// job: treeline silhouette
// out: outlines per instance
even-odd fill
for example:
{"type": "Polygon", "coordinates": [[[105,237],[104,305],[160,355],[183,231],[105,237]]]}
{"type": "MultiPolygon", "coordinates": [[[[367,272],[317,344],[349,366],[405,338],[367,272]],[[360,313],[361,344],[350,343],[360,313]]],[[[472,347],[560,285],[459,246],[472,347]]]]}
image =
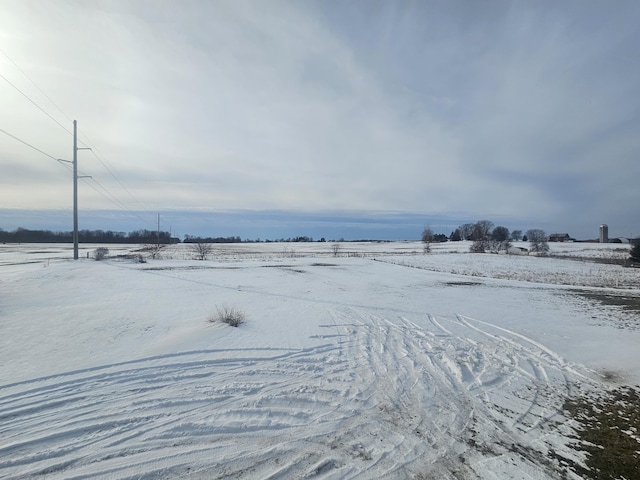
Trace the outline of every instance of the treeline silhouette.
{"type": "MultiPolygon", "coordinates": [[[[97,230],[78,230],[78,240],[82,243],[109,243],[154,244],[158,243],[162,244],[179,243],[180,239],[172,238],[169,232],[160,232],[143,229],[134,231],[129,233],[97,230]]],[[[31,230],[23,228],[19,228],[13,231],[5,231],[0,228],[0,242],[5,243],[69,243],[73,242],[73,232],[56,232],[48,230],[31,230]]]]}
{"type": "MultiPolygon", "coordinates": [[[[276,240],[272,240],[268,239],[262,240],[260,238],[254,239],[248,239],[242,240],[239,236],[221,237],[205,237],[186,235],[183,243],[264,243],[302,242],[314,242],[313,238],[308,236],[301,236],[285,238],[281,238],[276,240]]],[[[324,237],[318,242],[325,242],[324,237]]]]}
{"type": "Polygon", "coordinates": [[[223,237],[205,237],[186,235],[183,243],[241,243],[243,242],[239,236],[223,237]]]}
{"type": "MultiPolygon", "coordinates": [[[[169,244],[182,243],[179,238],[171,237],[170,232],[159,232],[145,229],[133,231],[128,233],[100,230],[85,230],[78,231],[79,243],[108,244],[169,244]]],[[[19,228],[13,231],[6,231],[0,228],[0,243],[73,243],[73,233],[69,231],[34,230],[19,228]]],[[[185,235],[184,243],[269,243],[298,242],[315,242],[312,236],[302,236],[274,239],[242,239],[238,236],[218,237],[208,237],[185,235]]],[[[349,240],[354,242],[381,241],[379,240],[366,240],[349,240]]],[[[346,242],[342,237],[338,240],[328,240],[331,241],[346,242]]],[[[327,242],[324,237],[316,242],[327,242]]]]}

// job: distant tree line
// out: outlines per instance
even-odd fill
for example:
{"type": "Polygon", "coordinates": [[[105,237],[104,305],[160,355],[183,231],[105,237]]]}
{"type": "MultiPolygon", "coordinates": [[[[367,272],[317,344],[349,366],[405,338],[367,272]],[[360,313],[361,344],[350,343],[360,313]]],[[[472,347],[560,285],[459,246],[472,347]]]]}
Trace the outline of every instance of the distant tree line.
{"type": "Polygon", "coordinates": [[[183,243],[207,244],[210,243],[242,243],[242,239],[238,236],[224,237],[202,237],[198,236],[186,235],[183,243]]]}
{"type": "MultiPolygon", "coordinates": [[[[149,230],[137,230],[129,233],[98,230],[78,230],[78,242],[85,243],[156,244],[156,243],[165,244],[180,242],[178,239],[172,239],[169,232],[160,232],[149,230]]],[[[7,243],[73,243],[73,232],[69,231],[61,232],[56,232],[48,230],[31,230],[23,228],[19,228],[13,231],[5,231],[0,228],[0,242],[7,243]]]]}
{"type": "MultiPolygon", "coordinates": [[[[263,243],[281,243],[296,242],[300,243],[309,242],[314,242],[314,238],[307,236],[301,236],[277,239],[275,240],[262,240],[259,238],[253,240],[249,239],[242,240],[239,236],[219,237],[206,237],[186,235],[183,243],[263,243]]],[[[324,242],[327,241],[323,238],[317,241],[320,242],[324,242]]]]}
{"type": "Polygon", "coordinates": [[[495,226],[491,220],[481,220],[474,223],[466,223],[461,225],[452,232],[448,238],[443,234],[435,234],[428,226],[423,230],[421,238],[425,245],[425,254],[431,251],[431,243],[468,240],[473,242],[469,251],[476,253],[508,251],[512,246],[511,241],[530,241],[530,251],[540,253],[549,252],[548,237],[544,231],[539,229],[530,229],[525,234],[520,230],[511,231],[505,226],[495,226]]]}
{"type": "MultiPolygon", "coordinates": [[[[83,243],[146,244],[165,244],[181,243],[180,239],[171,236],[170,232],[160,232],[145,229],[128,232],[130,233],[99,230],[79,230],[79,242],[83,243]]],[[[19,228],[13,231],[6,231],[0,228],[0,242],[5,243],[73,243],[73,233],[69,231],[34,230],[19,228]]],[[[217,237],[209,237],[186,235],[183,243],[199,244],[214,243],[229,243],[314,242],[313,238],[309,236],[298,236],[273,240],[249,239],[242,240],[239,236],[217,237]]],[[[317,242],[325,242],[324,237],[317,242]]]]}
{"type": "Polygon", "coordinates": [[[461,225],[452,232],[449,238],[452,241],[456,241],[469,240],[474,241],[491,239],[499,241],[518,241],[523,240],[523,232],[520,230],[514,230],[510,232],[508,228],[503,226],[496,226],[494,229],[494,222],[487,220],[481,220],[475,223],[466,223],[461,225]]]}

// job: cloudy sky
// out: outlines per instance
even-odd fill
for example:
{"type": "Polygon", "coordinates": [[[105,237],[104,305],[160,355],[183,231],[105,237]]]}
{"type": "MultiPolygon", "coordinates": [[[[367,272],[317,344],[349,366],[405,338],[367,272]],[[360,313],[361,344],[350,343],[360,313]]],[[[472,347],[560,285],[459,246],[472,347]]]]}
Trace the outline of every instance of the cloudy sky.
{"type": "Polygon", "coordinates": [[[640,1],[382,1],[294,0],[128,1],[0,0],[0,208],[7,213],[71,209],[70,171],[54,158],[72,159],[72,120],[77,118],[80,144],[94,149],[78,151],[80,172],[93,177],[79,182],[82,216],[95,209],[153,220],[157,211],[167,215],[232,212],[286,212],[311,218],[363,215],[408,218],[450,229],[450,223],[488,219],[511,228],[543,228],[585,238],[596,237],[599,223],[608,223],[612,235],[640,235],[640,1]]]}

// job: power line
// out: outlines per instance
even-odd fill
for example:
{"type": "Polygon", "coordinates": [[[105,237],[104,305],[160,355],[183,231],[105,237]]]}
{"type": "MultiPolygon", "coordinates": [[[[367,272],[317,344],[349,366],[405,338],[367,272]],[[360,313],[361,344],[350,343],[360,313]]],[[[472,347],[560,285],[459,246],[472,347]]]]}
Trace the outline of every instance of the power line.
{"type": "Polygon", "coordinates": [[[43,108],[34,101],[26,94],[15,85],[3,75],[0,72],[0,78],[4,79],[8,83],[28,100],[48,117],[70,134],[73,135],[73,134],[70,130],[57,120],[43,108]]]}
{"type": "MultiPolygon", "coordinates": [[[[149,221],[136,214],[123,203],[119,200],[105,187],[93,177],[80,172],[81,176],[80,177],[88,186],[108,200],[131,213],[132,215],[145,222],[149,221]],[[86,180],[90,177],[102,190],[100,190],[86,180]]],[[[38,148],[26,141],[12,134],[1,128],[0,131],[1,132],[8,136],[57,162],[69,171],[72,171],[73,167],[67,163],[60,162],[59,159],[38,148]]]]}
{"type": "MultiPolygon", "coordinates": [[[[148,221],[136,214],[105,187],[92,176],[82,175],[80,178],[91,188],[105,198],[144,222],[148,221]],[[87,179],[91,179],[99,188],[88,182],[87,179]]],[[[113,170],[113,164],[110,169],[105,158],[104,160],[96,153],[97,149],[85,135],[84,135],[91,147],[87,147],[87,144],[81,141],[80,143],[89,149],[96,158],[113,178],[143,210],[147,209],[131,192],[118,177],[113,170]]],[[[63,111],[43,89],[39,87],[33,79],[13,61],[5,51],[0,48],[0,51],[13,65],[18,70],[36,87],[39,92],[43,94],[56,109],[69,120],[72,121],[70,117],[63,111]]],[[[0,77],[3,79],[31,103],[67,132],[77,138],[77,136],[50,114],[7,78],[0,73],[0,77]]],[[[29,143],[10,133],[0,128],[1,132],[46,156],[57,161],[65,167],[71,170],[71,166],[59,161],[60,160],[29,143]]]]}
{"type": "Polygon", "coordinates": [[[130,217],[138,219],[145,223],[149,223],[149,219],[143,217],[138,214],[134,211],[130,209],[113,195],[108,189],[101,184],[92,176],[84,176],[79,178],[88,186],[103,197],[118,206],[122,209],[125,210],[130,217]],[[91,180],[100,187],[98,188],[89,181],[89,180],[91,180]]]}
{"type": "MultiPolygon", "coordinates": [[[[109,173],[112,177],[135,202],[139,205],[145,210],[147,209],[145,205],[140,202],[130,191],[116,175],[112,169],[107,165],[108,161],[106,158],[102,159],[98,154],[98,149],[93,145],[91,143],[87,137],[87,139],[91,147],[90,151],[109,173]]],[[[114,169],[113,165],[110,166],[114,169]]]]}
{"type": "MultiPolygon", "coordinates": [[[[84,135],[87,140],[89,145],[81,141],[79,142],[86,147],[90,147],[90,151],[108,172],[112,177],[143,210],[147,209],[131,192],[118,177],[113,170],[113,165],[109,168],[107,159],[102,159],[97,152],[98,150],[86,136],[84,135]]],[[[70,121],[73,121],[51,98],[43,89],[39,87],[33,79],[23,70],[19,66],[5,51],[0,48],[0,52],[12,63],[14,67],[22,73],[56,108],[61,113],[70,121]]],[[[54,118],[47,112],[33,101],[28,96],[1,74],[0,76],[24,96],[32,103],[70,134],[71,132],[54,118]]]]}
{"type": "MultiPolygon", "coordinates": [[[[94,178],[94,176],[88,175],[82,171],[78,171],[78,178],[84,182],[89,187],[104,198],[118,206],[120,208],[127,211],[132,218],[136,218],[146,223],[146,222],[150,221],[139,215],[134,211],[130,210],[127,206],[117,199],[110,191],[94,178]],[[93,181],[93,184],[89,181],[93,181]]],[[[73,172],[73,167],[68,163],[61,163],[68,171],[73,172]]]]}
{"type": "Polygon", "coordinates": [[[14,67],[18,70],[38,89],[57,109],[63,115],[71,122],[73,121],[46,93],[36,83],[24,70],[22,70],[14,60],[12,60],[6,52],[0,48],[0,52],[12,63],[14,67]]]}
{"type": "Polygon", "coordinates": [[[0,128],[0,132],[1,132],[10,137],[29,147],[38,152],[52,159],[57,161],[58,159],[55,157],[34,146],[28,142],[0,128]]]}
{"type": "Polygon", "coordinates": [[[91,178],[96,184],[100,188],[111,198],[113,202],[120,206],[122,208],[130,212],[130,213],[134,213],[122,202],[97,180],[95,178],[91,177],[91,178]]]}

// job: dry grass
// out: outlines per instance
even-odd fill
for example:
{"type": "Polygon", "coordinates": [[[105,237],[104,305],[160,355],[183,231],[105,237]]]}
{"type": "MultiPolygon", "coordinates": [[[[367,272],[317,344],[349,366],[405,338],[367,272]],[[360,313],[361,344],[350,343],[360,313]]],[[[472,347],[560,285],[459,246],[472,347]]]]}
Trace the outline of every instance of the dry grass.
{"type": "Polygon", "coordinates": [[[233,327],[237,327],[242,324],[246,321],[246,316],[244,312],[236,307],[225,306],[217,307],[217,312],[213,316],[209,318],[209,322],[214,323],[224,323],[233,327]]]}
{"type": "Polygon", "coordinates": [[[587,453],[586,463],[589,470],[579,469],[582,477],[596,480],[615,479],[640,479],[640,390],[628,387],[614,390],[596,398],[581,398],[568,400],[564,407],[573,419],[578,422],[577,433],[578,442],[574,447],[587,453]]]}

